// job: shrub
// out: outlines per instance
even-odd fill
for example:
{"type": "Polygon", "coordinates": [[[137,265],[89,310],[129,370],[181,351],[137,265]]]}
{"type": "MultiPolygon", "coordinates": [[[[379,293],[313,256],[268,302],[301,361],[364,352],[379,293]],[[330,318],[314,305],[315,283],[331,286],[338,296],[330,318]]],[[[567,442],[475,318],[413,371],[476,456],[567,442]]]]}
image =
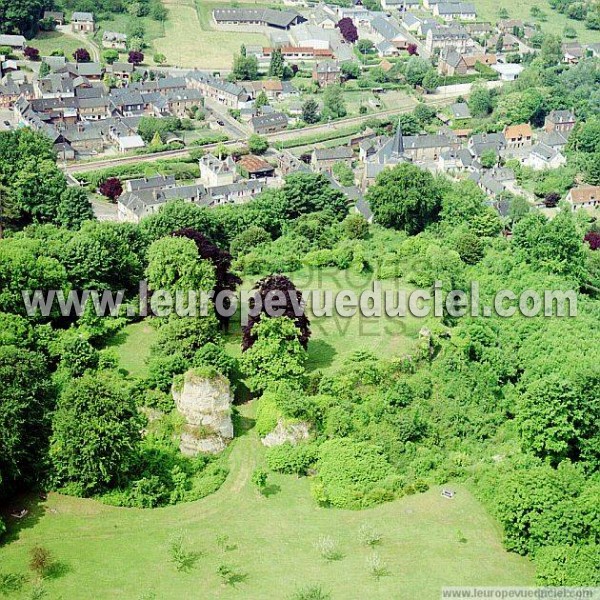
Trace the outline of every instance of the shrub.
{"type": "Polygon", "coordinates": [[[310,585],[305,587],[304,587],[297,590],[290,596],[290,600],[331,600],[331,594],[327,592],[319,585],[310,585]]]}
{"type": "Polygon", "coordinates": [[[389,571],[385,563],[379,554],[374,553],[367,558],[367,564],[369,572],[374,578],[378,580],[382,577],[389,575],[389,571]]]}
{"type": "Polygon", "coordinates": [[[311,464],[316,460],[317,454],[317,447],[311,444],[299,444],[295,446],[288,442],[281,445],[272,447],[267,451],[266,460],[268,467],[272,470],[280,473],[301,475],[306,473],[311,464]]]}
{"type": "Polygon", "coordinates": [[[366,545],[372,547],[377,545],[381,543],[382,537],[381,532],[377,530],[370,525],[365,523],[361,527],[359,531],[359,540],[361,544],[366,545]]]}
{"type": "Polygon", "coordinates": [[[394,485],[392,467],[377,447],[366,442],[356,442],[349,439],[331,439],[322,444],[319,451],[318,470],[318,478],[323,487],[322,491],[328,503],[339,508],[359,508],[373,505],[391,499],[394,495],[393,491],[394,485]]]}
{"type": "Polygon", "coordinates": [[[44,577],[52,567],[54,561],[53,560],[51,552],[46,548],[41,546],[35,546],[30,551],[30,558],[29,565],[30,569],[40,577],[44,577]]]}
{"type": "Polygon", "coordinates": [[[335,561],[339,560],[343,558],[343,554],[340,550],[337,543],[334,539],[329,536],[321,536],[315,544],[315,547],[323,558],[328,561],[335,561]]]}

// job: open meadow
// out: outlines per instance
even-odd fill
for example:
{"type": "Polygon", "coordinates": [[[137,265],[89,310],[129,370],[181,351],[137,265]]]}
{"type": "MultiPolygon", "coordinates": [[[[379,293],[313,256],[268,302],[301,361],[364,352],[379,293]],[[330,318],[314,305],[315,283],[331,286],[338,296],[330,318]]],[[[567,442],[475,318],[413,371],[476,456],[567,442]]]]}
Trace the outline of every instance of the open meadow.
{"type": "Polygon", "coordinates": [[[269,40],[261,33],[243,33],[215,31],[211,24],[211,10],[227,4],[188,0],[163,0],[168,12],[164,36],[154,40],[153,45],[156,52],[163,53],[167,58],[168,64],[183,67],[213,69],[232,67],[233,55],[238,52],[241,44],[267,46],[269,40]]]}
{"type": "Polygon", "coordinates": [[[584,22],[568,18],[564,15],[552,9],[546,1],[540,2],[536,0],[523,0],[519,2],[514,2],[507,0],[473,0],[479,20],[488,21],[495,24],[498,20],[498,13],[500,9],[505,8],[510,18],[534,22],[536,20],[531,17],[530,10],[534,6],[543,10],[546,14],[546,20],[539,22],[543,32],[563,36],[564,27],[568,25],[574,28],[577,33],[576,41],[584,43],[600,41],[600,32],[591,30],[586,28],[584,22]]]}
{"type": "MultiPolygon", "coordinates": [[[[354,511],[319,508],[309,493],[310,478],[270,474],[267,496],[259,496],[249,479],[254,468],[262,463],[264,451],[252,429],[236,440],[229,458],[231,472],[219,492],[196,502],[152,510],[114,508],[95,501],[50,494],[46,502],[30,506],[30,514],[12,531],[11,540],[0,551],[2,571],[26,573],[30,548],[38,544],[48,548],[59,564],[42,585],[52,599],[92,598],[96,600],[180,599],[185,598],[262,600],[268,598],[287,599],[301,586],[320,584],[333,600],[401,600],[408,599],[437,600],[443,585],[530,585],[533,581],[533,567],[528,560],[502,549],[499,528],[466,488],[457,485],[454,499],[442,498],[439,487],[364,511],[354,511]],[[189,570],[178,572],[170,559],[169,544],[176,534],[183,534],[185,550],[191,554],[189,570]],[[332,537],[342,555],[336,560],[326,561],[315,546],[322,536],[332,537]],[[382,533],[381,543],[372,549],[360,543],[359,531],[363,525],[382,533]],[[235,585],[223,585],[217,572],[225,565],[237,574],[235,585]],[[369,565],[377,554],[385,571],[378,579],[370,573],[369,565]]],[[[252,424],[252,404],[241,407],[247,424],[252,424]]],[[[27,582],[18,598],[27,598],[33,586],[27,582]]]]}

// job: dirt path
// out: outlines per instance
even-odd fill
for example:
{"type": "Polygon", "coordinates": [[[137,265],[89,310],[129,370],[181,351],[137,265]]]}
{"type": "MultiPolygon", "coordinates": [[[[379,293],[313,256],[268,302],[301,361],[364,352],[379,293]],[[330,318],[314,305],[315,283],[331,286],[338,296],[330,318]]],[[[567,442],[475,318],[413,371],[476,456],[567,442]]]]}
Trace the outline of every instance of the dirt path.
{"type": "Polygon", "coordinates": [[[93,62],[100,62],[100,49],[98,45],[89,37],[84,34],[73,32],[70,27],[70,25],[65,25],[61,26],[57,26],[55,29],[65,35],[75,39],[80,40],[89,51],[93,62]]]}

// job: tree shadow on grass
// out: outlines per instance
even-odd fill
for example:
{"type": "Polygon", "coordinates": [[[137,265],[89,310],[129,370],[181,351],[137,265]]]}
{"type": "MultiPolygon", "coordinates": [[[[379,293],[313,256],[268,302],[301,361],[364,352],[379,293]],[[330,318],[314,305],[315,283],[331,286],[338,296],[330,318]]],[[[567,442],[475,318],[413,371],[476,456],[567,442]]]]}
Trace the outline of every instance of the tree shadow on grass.
{"type": "Polygon", "coordinates": [[[281,486],[277,484],[270,484],[266,486],[265,486],[263,490],[262,491],[262,495],[267,498],[274,496],[281,492],[281,486]]]}
{"type": "Polygon", "coordinates": [[[239,437],[245,435],[254,427],[255,423],[255,419],[250,418],[243,415],[239,413],[239,411],[234,409],[234,411],[232,415],[232,419],[234,427],[235,437],[239,437]]]}
{"type": "Polygon", "coordinates": [[[54,561],[48,568],[44,573],[44,577],[52,580],[61,578],[69,573],[73,570],[69,564],[63,561],[54,561]]]}
{"type": "Polygon", "coordinates": [[[21,531],[27,529],[34,527],[46,513],[45,498],[45,494],[33,493],[27,493],[15,497],[0,506],[0,515],[6,525],[7,530],[0,543],[0,546],[13,542],[19,539],[21,531]],[[25,510],[26,514],[20,518],[15,516],[25,510]]]}
{"type": "Polygon", "coordinates": [[[311,371],[328,367],[332,364],[337,352],[333,346],[324,340],[320,339],[314,339],[309,341],[308,348],[308,354],[309,358],[308,363],[308,370],[311,371]]]}

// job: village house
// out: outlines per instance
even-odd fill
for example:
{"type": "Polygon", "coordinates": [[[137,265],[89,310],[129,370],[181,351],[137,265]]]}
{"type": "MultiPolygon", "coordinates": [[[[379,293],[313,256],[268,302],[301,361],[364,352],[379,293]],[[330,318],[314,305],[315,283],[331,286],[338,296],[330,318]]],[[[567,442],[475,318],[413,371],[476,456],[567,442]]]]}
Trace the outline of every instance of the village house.
{"type": "Polygon", "coordinates": [[[102,44],[104,48],[109,48],[124,51],[127,49],[127,35],[122,33],[109,31],[104,31],[102,39],[102,44]]]}
{"type": "Polygon", "coordinates": [[[464,26],[468,34],[474,37],[480,37],[492,34],[493,29],[491,23],[487,22],[477,22],[475,23],[469,23],[464,26]]]}
{"type": "Polygon", "coordinates": [[[445,2],[443,3],[439,3],[434,6],[432,11],[434,15],[439,17],[443,20],[448,22],[456,20],[464,20],[475,21],[477,16],[476,9],[472,3],[462,2],[445,2]]]}
{"type": "Polygon", "coordinates": [[[23,35],[18,35],[0,34],[0,47],[8,47],[12,49],[21,51],[25,48],[26,44],[26,39],[23,35]]]}
{"type": "Polygon", "coordinates": [[[461,171],[476,170],[482,167],[467,148],[453,149],[455,148],[440,152],[438,160],[438,168],[440,171],[452,173],[461,171]]]}
{"type": "Polygon", "coordinates": [[[278,100],[282,96],[283,92],[283,86],[281,81],[277,79],[269,79],[261,82],[262,89],[269,100],[278,100]]]}
{"type": "Polygon", "coordinates": [[[576,118],[574,114],[571,110],[553,110],[546,116],[544,124],[544,130],[549,133],[554,131],[566,134],[567,136],[573,129],[576,123],[576,118]]]}
{"type": "Polygon", "coordinates": [[[115,61],[115,62],[106,66],[106,71],[109,75],[114,77],[123,84],[127,84],[130,80],[135,68],[133,64],[126,62],[121,62],[115,61]]]}
{"type": "Polygon", "coordinates": [[[55,25],[59,25],[60,26],[64,25],[65,20],[64,17],[64,12],[60,11],[44,11],[43,16],[43,20],[51,22],[55,25]]]}
{"type": "Polygon", "coordinates": [[[333,169],[334,165],[341,162],[351,167],[354,156],[354,152],[350,146],[339,146],[331,148],[314,148],[311,157],[311,166],[314,171],[331,174],[333,169]]]}
{"type": "Polygon", "coordinates": [[[95,28],[94,19],[93,13],[89,12],[73,12],[71,19],[71,28],[73,32],[82,33],[93,33],[95,28]]]}
{"type": "MultiPolygon", "coordinates": [[[[394,19],[386,17],[378,16],[371,22],[370,27],[372,32],[376,37],[376,45],[384,43],[386,47],[392,47],[396,49],[396,55],[398,50],[402,50],[406,49],[408,45],[408,41],[403,34],[399,25],[394,19]]],[[[385,55],[392,55],[380,52],[380,56],[385,55]]]]}
{"type": "Polygon", "coordinates": [[[543,143],[538,143],[532,147],[528,156],[524,159],[523,164],[536,170],[552,169],[560,167],[565,165],[567,161],[566,157],[559,151],[543,143]]]}
{"type": "Polygon", "coordinates": [[[106,119],[111,116],[111,105],[110,100],[106,97],[91,97],[89,98],[77,98],[77,103],[78,115],[80,119],[90,121],[106,119]]]}
{"type": "Polygon", "coordinates": [[[522,52],[522,44],[518,38],[514,35],[509,33],[504,34],[495,35],[488,38],[487,45],[488,50],[506,53],[522,52]],[[499,48],[500,41],[502,46],[499,48]]]}
{"type": "Polygon", "coordinates": [[[600,186],[580,186],[582,187],[573,188],[569,191],[566,197],[566,201],[570,204],[573,210],[580,208],[595,208],[600,206],[600,186]]]}
{"type": "Polygon", "coordinates": [[[212,187],[230,184],[234,183],[236,179],[236,170],[235,161],[229,156],[222,160],[209,153],[199,159],[200,177],[203,183],[208,187],[212,187]]]}
{"type": "Polygon", "coordinates": [[[250,119],[250,124],[254,133],[261,134],[261,135],[278,132],[287,128],[288,124],[288,117],[284,114],[280,112],[274,112],[264,115],[256,116],[250,119]]]}
{"type": "Polygon", "coordinates": [[[577,42],[569,42],[562,45],[563,57],[563,62],[569,64],[577,64],[585,55],[585,51],[581,44],[577,42]]]}
{"type": "Polygon", "coordinates": [[[179,117],[184,117],[187,115],[187,111],[194,106],[202,106],[203,100],[202,94],[198,90],[192,89],[187,90],[176,90],[168,91],[162,95],[168,114],[179,117]]]}
{"type": "Polygon", "coordinates": [[[452,47],[459,53],[465,53],[474,46],[474,42],[463,27],[455,25],[451,26],[446,26],[440,25],[432,28],[427,32],[425,46],[427,51],[432,53],[439,48],[440,52],[443,48],[452,47]]]}
{"type": "Polygon", "coordinates": [[[341,78],[341,69],[339,65],[336,61],[323,61],[315,64],[312,73],[312,79],[321,87],[326,87],[330,85],[339,83],[341,78]]]}
{"type": "Polygon", "coordinates": [[[457,52],[454,47],[446,47],[441,50],[438,65],[438,74],[448,76],[473,74],[477,72],[475,68],[478,62],[483,65],[491,66],[497,64],[497,58],[495,54],[464,54],[457,52]]]}
{"type": "Polygon", "coordinates": [[[467,146],[474,157],[479,158],[487,151],[492,150],[497,154],[500,154],[506,147],[506,141],[503,133],[485,133],[475,134],[469,138],[467,146]]]}
{"type": "Polygon", "coordinates": [[[248,95],[242,87],[236,84],[225,81],[200,71],[191,71],[186,74],[185,81],[190,88],[198,89],[206,98],[214,100],[232,109],[240,109],[248,100],[248,95]]]}
{"type": "Polygon", "coordinates": [[[337,20],[333,14],[329,12],[318,6],[311,15],[311,19],[310,20],[312,24],[323,29],[332,30],[336,28],[337,20]]]}
{"type": "Polygon", "coordinates": [[[269,177],[273,177],[275,173],[275,167],[265,160],[255,155],[247,155],[240,158],[240,159],[236,164],[238,171],[243,178],[248,179],[263,179],[269,177]]]}
{"type": "Polygon", "coordinates": [[[475,171],[470,174],[469,178],[476,182],[477,184],[488,197],[494,197],[505,192],[515,192],[516,178],[513,170],[508,168],[498,167],[487,171],[475,171]]]}
{"type": "Polygon", "coordinates": [[[509,149],[521,148],[525,146],[530,146],[533,142],[533,132],[531,126],[527,123],[523,124],[506,126],[503,132],[506,143],[506,148],[509,149]]]}

